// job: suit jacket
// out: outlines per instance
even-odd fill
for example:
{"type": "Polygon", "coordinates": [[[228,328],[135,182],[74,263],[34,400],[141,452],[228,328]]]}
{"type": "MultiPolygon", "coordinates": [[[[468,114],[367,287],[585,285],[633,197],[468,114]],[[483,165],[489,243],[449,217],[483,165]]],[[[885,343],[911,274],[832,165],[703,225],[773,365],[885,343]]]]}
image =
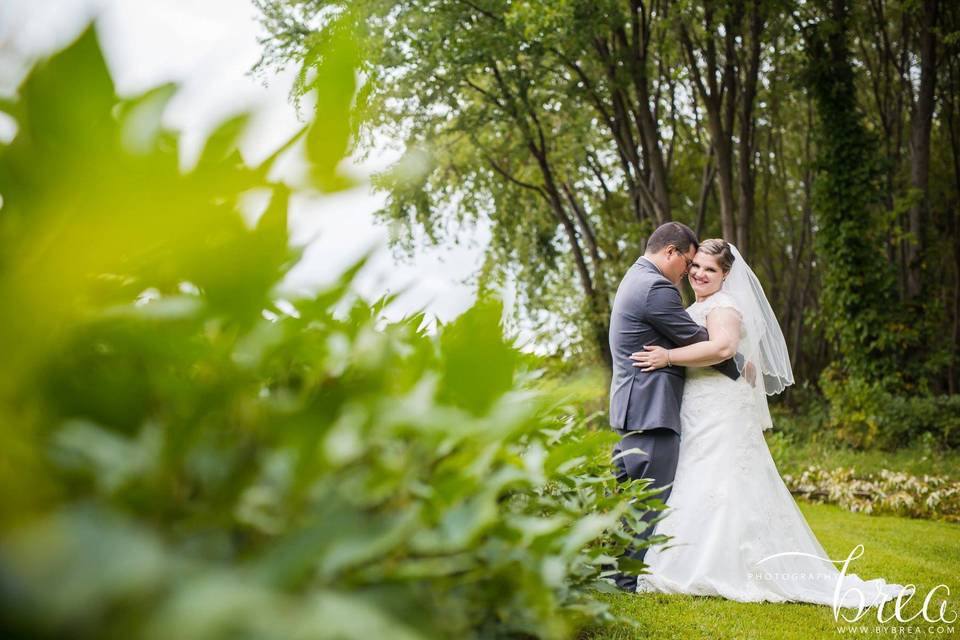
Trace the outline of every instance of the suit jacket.
{"type": "MultiPolygon", "coordinates": [[[[680,408],[686,371],[684,367],[675,365],[645,373],[629,359],[631,353],[643,350],[644,345],[658,345],[669,349],[709,340],[708,332],[693,320],[683,307],[679,291],[650,260],[641,257],[631,266],[618,287],[611,314],[609,341],[613,362],[609,416],[611,426],[620,431],[642,431],[655,428],[668,428],[680,434],[680,408]]],[[[733,358],[713,366],[733,380],[740,375],[733,358]]]]}

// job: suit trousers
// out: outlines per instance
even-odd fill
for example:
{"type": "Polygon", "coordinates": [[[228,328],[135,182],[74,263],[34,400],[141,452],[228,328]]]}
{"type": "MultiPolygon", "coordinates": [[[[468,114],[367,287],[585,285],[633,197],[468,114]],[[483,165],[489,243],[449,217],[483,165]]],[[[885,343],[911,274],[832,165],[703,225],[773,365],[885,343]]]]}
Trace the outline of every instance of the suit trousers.
{"type": "MultiPolygon", "coordinates": [[[[615,474],[618,482],[623,483],[631,479],[650,478],[652,481],[648,488],[656,488],[667,487],[656,496],[665,503],[668,498],[672,487],[665,486],[673,483],[677,466],[680,442],[680,435],[671,429],[657,428],[641,431],[622,432],[623,436],[613,449],[613,457],[617,456],[623,451],[635,448],[643,451],[627,454],[614,460],[615,474]]],[[[647,526],[644,530],[635,533],[635,546],[628,549],[624,555],[642,561],[647,549],[642,543],[652,534],[653,527],[647,526]]],[[[620,573],[615,579],[619,586],[626,589],[635,588],[636,576],[620,573]]],[[[649,511],[641,517],[647,523],[664,512],[649,511]]]]}

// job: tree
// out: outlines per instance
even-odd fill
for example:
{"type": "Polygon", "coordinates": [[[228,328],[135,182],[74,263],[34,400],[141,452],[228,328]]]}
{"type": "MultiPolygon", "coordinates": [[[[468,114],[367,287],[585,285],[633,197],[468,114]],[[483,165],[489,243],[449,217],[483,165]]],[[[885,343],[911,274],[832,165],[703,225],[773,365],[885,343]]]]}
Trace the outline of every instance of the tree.
{"type": "Polygon", "coordinates": [[[698,8],[694,2],[687,10],[699,14],[699,21],[690,20],[689,13],[682,13],[676,20],[677,28],[696,93],[705,106],[711,142],[717,162],[717,175],[720,194],[720,211],[723,235],[727,239],[735,242],[744,256],[750,256],[750,235],[754,214],[755,181],[754,177],[755,125],[754,111],[768,7],[762,0],[733,0],[725,3],[707,3],[698,8]],[[739,152],[734,154],[735,140],[739,141],[739,152]]]}
{"type": "Polygon", "coordinates": [[[816,105],[817,172],[814,191],[814,212],[819,226],[831,232],[816,235],[818,253],[823,263],[824,278],[821,307],[827,337],[832,341],[841,357],[837,364],[849,375],[874,381],[896,373],[888,328],[894,308],[892,269],[878,249],[882,244],[886,221],[879,181],[881,170],[876,158],[877,140],[865,127],[857,96],[848,41],[849,10],[845,0],[825,0],[823,14],[814,22],[802,26],[808,54],[806,80],[816,105]]]}
{"type": "MultiPolygon", "coordinates": [[[[528,312],[546,308],[579,326],[608,364],[607,327],[610,302],[618,277],[642,251],[642,241],[655,226],[674,218],[671,192],[672,170],[692,148],[684,133],[698,116],[678,104],[680,52],[672,36],[679,9],[667,1],[540,2],[512,3],[496,0],[450,2],[426,0],[409,3],[351,3],[350,11],[368,37],[362,142],[387,135],[403,140],[410,160],[376,182],[390,193],[383,219],[403,222],[410,231],[419,224],[433,242],[459,233],[450,223],[483,221],[491,226],[492,236],[482,286],[511,278],[521,286],[521,301],[528,312]],[[423,172],[409,172],[418,158],[430,158],[423,172]],[[573,273],[579,294],[570,296],[573,273]]],[[[340,14],[347,6],[334,2],[292,3],[274,0],[260,3],[268,31],[266,62],[310,57],[311,43],[324,38],[325,20],[311,22],[310,16],[340,14]]],[[[753,205],[752,151],[753,111],[763,19],[759,5],[751,5],[749,31],[753,45],[745,64],[748,101],[740,119],[747,135],[743,151],[740,205],[746,210],[738,230],[724,223],[725,235],[746,244],[753,205]]],[[[725,220],[733,215],[728,203],[733,191],[731,138],[732,126],[711,139],[719,152],[725,220]]],[[[700,184],[699,206],[681,218],[703,228],[710,178],[700,184]]]]}
{"type": "MultiPolygon", "coordinates": [[[[728,0],[706,3],[677,0],[526,1],[486,0],[419,0],[405,3],[260,0],[266,30],[264,66],[314,60],[333,16],[346,15],[365,35],[366,58],[355,142],[366,153],[384,138],[401,141],[406,157],[375,183],[389,194],[381,220],[401,226],[396,245],[411,253],[422,235],[430,242],[458,242],[470,224],[487,225],[492,236],[480,278],[481,289],[515,282],[518,288],[518,317],[540,329],[542,341],[566,348],[569,361],[608,359],[606,329],[610,301],[620,276],[643,250],[643,240],[656,225],[668,220],[686,221],[701,237],[720,236],[738,244],[760,276],[790,342],[798,376],[813,379],[839,354],[841,309],[854,313],[857,303],[826,291],[842,280],[867,284],[911,307],[914,320],[883,324],[891,331],[850,338],[888,352],[910,348],[917,358],[900,358],[901,381],[910,391],[934,392],[955,383],[957,350],[936,338],[955,331],[955,241],[950,129],[942,125],[937,104],[951,104],[950,86],[952,4],[882,0],[850,4],[841,21],[833,3],[789,0],[728,0]],[[847,256],[835,260],[829,252],[851,239],[858,255],[867,246],[851,235],[859,210],[873,254],[862,264],[847,256]],[[815,44],[821,61],[834,66],[811,84],[800,69],[815,44]],[[832,50],[830,24],[846,29],[842,57],[832,50]],[[876,283],[860,271],[886,256],[876,283]],[[826,211],[825,193],[844,201],[836,215],[826,211]],[[823,81],[844,93],[844,104],[822,92],[823,81]],[[850,144],[868,145],[850,152],[830,137],[835,132],[850,144]],[[842,109],[857,108],[856,123],[842,109]]],[[[863,327],[855,312],[849,323],[863,327]]]]}

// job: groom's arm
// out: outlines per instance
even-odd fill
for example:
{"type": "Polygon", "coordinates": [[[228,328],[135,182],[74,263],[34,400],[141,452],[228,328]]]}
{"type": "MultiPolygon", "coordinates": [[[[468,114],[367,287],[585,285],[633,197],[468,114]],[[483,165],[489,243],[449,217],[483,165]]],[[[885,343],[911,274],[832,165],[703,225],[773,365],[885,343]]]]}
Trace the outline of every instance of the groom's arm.
{"type": "Polygon", "coordinates": [[[708,340],[709,336],[707,330],[695,322],[684,308],[678,289],[665,281],[658,280],[652,284],[648,292],[646,303],[645,316],[646,320],[660,333],[678,346],[685,346],[708,340]]]}
{"type": "MultiPolygon", "coordinates": [[[[645,318],[656,330],[678,346],[684,346],[708,340],[709,335],[706,329],[695,322],[683,306],[678,288],[664,281],[657,281],[651,285],[647,297],[645,318]]],[[[711,366],[735,381],[741,376],[735,359],[742,361],[743,357],[739,353],[732,358],[711,366]]]]}

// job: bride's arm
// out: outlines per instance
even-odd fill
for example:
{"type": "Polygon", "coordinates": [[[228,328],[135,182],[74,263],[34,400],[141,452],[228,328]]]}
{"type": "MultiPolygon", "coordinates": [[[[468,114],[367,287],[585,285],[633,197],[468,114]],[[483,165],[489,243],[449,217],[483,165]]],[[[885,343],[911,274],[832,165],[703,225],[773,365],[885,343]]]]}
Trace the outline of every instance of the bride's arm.
{"type": "Polygon", "coordinates": [[[731,358],[736,354],[741,328],[741,318],[735,310],[725,307],[718,307],[709,313],[706,320],[709,337],[707,341],[669,350],[658,346],[645,346],[643,351],[630,356],[634,362],[633,366],[639,367],[644,371],[652,371],[669,365],[692,366],[710,366],[731,358]]]}

